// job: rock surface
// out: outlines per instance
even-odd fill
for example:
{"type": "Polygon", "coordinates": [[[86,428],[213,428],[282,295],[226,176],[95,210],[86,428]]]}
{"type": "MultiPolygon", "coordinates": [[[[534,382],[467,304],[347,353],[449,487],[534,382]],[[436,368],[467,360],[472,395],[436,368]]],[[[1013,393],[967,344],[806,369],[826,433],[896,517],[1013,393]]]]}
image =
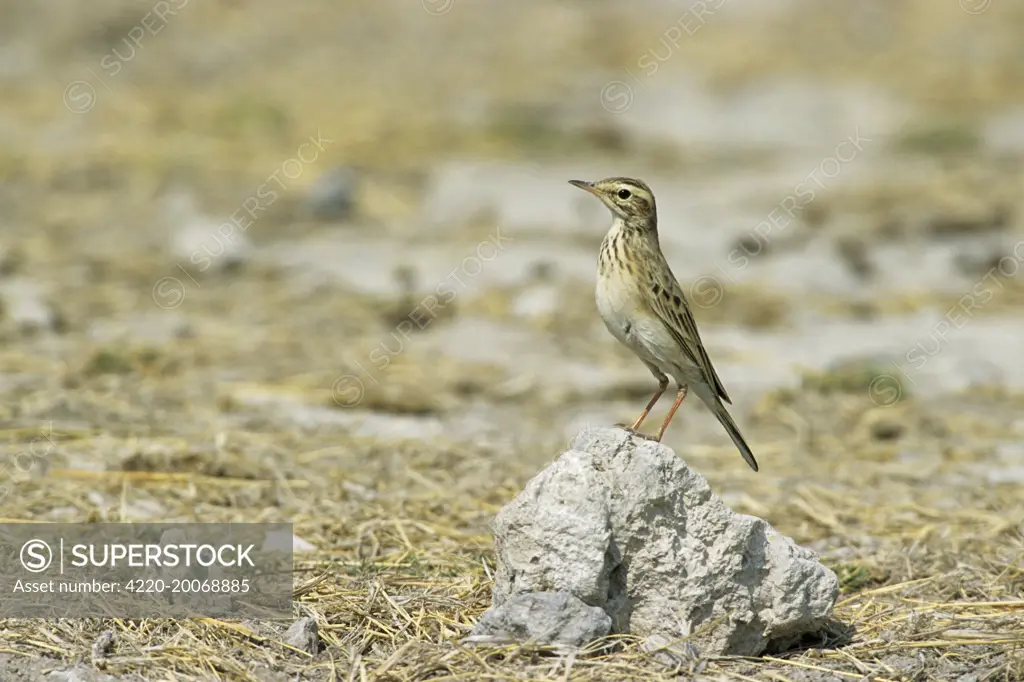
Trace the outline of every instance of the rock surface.
{"type": "MultiPolygon", "coordinates": [[[[520,606],[525,595],[551,602],[535,593],[569,592],[585,605],[602,609],[610,618],[612,631],[673,642],[685,638],[703,654],[756,655],[823,626],[839,594],[836,574],[818,562],[817,556],[755,517],[734,513],[712,492],[707,482],[668,448],[617,429],[588,429],[579,434],[566,452],[529,482],[523,492],[501,510],[494,523],[497,569],[491,607],[480,624],[500,621],[507,632],[532,632],[537,610],[520,606]]],[[[567,600],[566,618],[580,618],[581,609],[567,600]]],[[[556,623],[557,617],[547,613],[545,619],[556,623]]]]}
{"type": "Polygon", "coordinates": [[[478,643],[499,643],[509,641],[529,641],[537,644],[581,647],[594,640],[609,634],[611,629],[611,619],[603,609],[588,605],[568,592],[536,592],[518,595],[487,611],[472,631],[468,641],[478,643]]]}

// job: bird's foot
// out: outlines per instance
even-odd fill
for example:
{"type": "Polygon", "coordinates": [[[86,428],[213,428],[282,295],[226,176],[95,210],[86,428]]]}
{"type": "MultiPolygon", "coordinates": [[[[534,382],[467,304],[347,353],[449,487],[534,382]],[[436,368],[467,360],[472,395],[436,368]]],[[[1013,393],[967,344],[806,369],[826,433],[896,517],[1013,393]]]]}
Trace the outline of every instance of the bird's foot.
{"type": "Polygon", "coordinates": [[[632,436],[651,441],[657,442],[656,436],[645,434],[636,430],[631,425],[623,423],[618,423],[614,425],[620,429],[624,430],[632,436]]]}

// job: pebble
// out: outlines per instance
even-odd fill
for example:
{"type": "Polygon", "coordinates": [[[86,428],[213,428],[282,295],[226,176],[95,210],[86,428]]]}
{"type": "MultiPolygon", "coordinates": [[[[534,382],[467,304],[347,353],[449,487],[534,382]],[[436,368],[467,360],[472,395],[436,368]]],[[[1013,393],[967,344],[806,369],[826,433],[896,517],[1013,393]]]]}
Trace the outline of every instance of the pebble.
{"type": "Polygon", "coordinates": [[[318,220],[343,220],[350,217],[354,211],[355,196],[359,181],[357,170],[350,166],[339,166],[325,173],[314,183],[303,203],[303,210],[318,220]]]}
{"type": "Polygon", "coordinates": [[[308,617],[304,617],[296,621],[290,626],[285,635],[285,642],[289,645],[312,655],[316,654],[319,648],[319,634],[317,622],[314,618],[308,617]]]}

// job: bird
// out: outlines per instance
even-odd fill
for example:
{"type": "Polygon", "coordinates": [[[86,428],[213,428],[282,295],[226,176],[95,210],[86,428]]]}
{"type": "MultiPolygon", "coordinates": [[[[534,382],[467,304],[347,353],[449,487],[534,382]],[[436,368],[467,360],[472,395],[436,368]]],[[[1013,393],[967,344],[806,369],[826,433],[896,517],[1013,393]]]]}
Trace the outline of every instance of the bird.
{"type": "Polygon", "coordinates": [[[657,225],[657,211],[653,190],[642,180],[625,177],[610,177],[596,182],[570,180],[569,184],[596,196],[611,212],[613,221],[600,246],[595,294],[598,311],[608,331],[642,361],[658,382],[658,389],[643,411],[631,426],[617,425],[633,435],[658,442],[691,389],[703,401],[725,429],[747,464],[756,472],[759,468],[755,457],[725,406],[731,399],[715,370],[702,341],[685,295],[661,250],[657,225]],[[668,387],[670,376],[676,381],[677,396],[665,420],[653,438],[637,431],[668,387]]]}

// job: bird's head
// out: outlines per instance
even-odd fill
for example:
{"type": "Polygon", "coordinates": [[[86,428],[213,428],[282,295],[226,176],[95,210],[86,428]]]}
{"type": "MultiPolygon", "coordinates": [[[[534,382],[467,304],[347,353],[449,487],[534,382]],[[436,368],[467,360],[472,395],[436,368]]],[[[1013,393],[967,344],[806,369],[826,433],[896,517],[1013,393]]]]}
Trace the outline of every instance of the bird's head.
{"type": "Polygon", "coordinates": [[[655,216],[656,208],[653,193],[649,187],[641,180],[622,177],[613,177],[594,182],[589,182],[570,179],[569,183],[600,198],[613,214],[626,220],[650,220],[655,216]]]}

